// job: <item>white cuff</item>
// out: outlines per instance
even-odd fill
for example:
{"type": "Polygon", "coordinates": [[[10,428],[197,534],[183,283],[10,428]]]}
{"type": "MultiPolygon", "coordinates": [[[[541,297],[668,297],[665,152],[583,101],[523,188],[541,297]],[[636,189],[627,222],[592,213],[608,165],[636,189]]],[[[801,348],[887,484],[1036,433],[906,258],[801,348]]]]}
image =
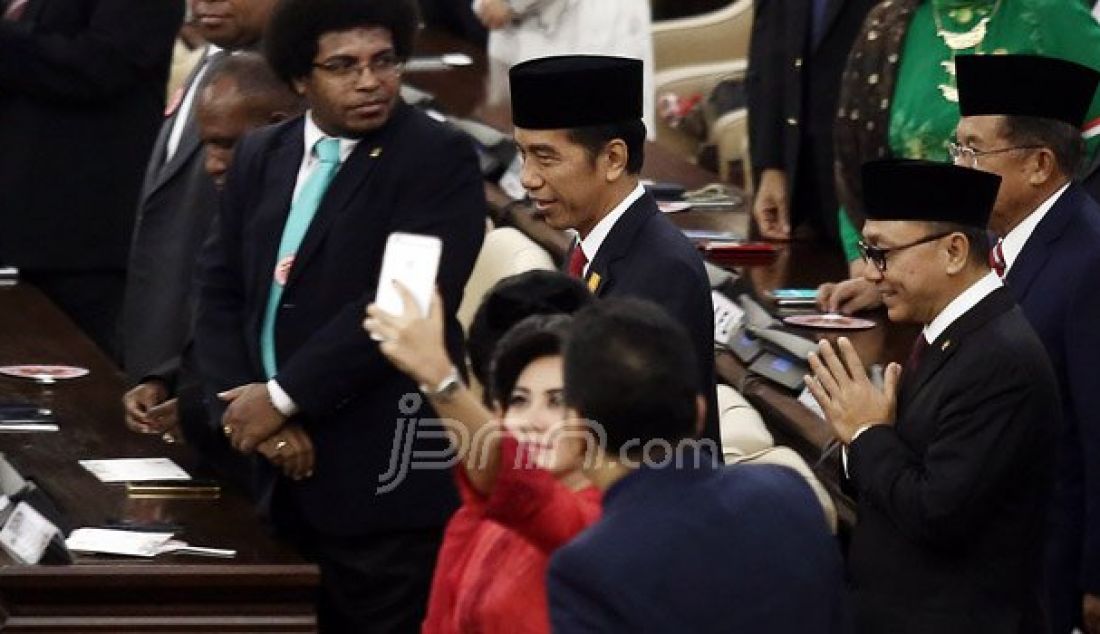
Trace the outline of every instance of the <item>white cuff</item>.
{"type": "Polygon", "coordinates": [[[841,451],[841,460],[843,471],[845,477],[850,477],[848,470],[848,447],[863,433],[875,425],[873,424],[866,424],[858,428],[847,445],[842,446],[841,451]]]}
{"type": "Polygon", "coordinates": [[[299,409],[295,402],[291,398],[273,378],[266,383],[272,404],[280,413],[288,418],[298,413],[299,409]]]}

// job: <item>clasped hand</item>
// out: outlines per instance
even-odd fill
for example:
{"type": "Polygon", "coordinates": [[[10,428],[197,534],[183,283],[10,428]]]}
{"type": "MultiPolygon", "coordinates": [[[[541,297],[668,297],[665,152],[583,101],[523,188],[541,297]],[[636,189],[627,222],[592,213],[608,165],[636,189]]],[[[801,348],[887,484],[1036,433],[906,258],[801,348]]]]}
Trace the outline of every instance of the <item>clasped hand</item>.
{"type": "Polygon", "coordinates": [[[809,362],[814,375],[805,377],[806,385],[823,410],[828,421],[841,441],[846,444],[850,443],[858,430],[867,425],[892,425],[895,417],[896,395],[901,372],[901,366],[892,362],[886,369],[883,388],[876,387],[869,378],[865,368],[853,346],[847,338],[841,337],[837,343],[838,352],[826,339],[819,343],[819,353],[809,354],[809,362]]]}

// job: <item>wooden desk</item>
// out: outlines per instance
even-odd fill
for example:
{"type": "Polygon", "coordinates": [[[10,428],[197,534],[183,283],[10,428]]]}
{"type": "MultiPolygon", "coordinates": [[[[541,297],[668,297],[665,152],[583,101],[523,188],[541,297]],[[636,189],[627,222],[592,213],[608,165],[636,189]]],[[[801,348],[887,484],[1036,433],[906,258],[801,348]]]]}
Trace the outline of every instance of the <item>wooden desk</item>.
{"type": "Polygon", "coordinates": [[[20,566],[0,554],[0,628],[7,632],[316,632],[315,594],[320,572],[266,533],[247,498],[224,486],[220,499],[128,499],[122,485],[104,485],[78,465],[77,459],[168,456],[195,475],[194,462],[185,447],[165,444],[158,436],[141,436],[125,429],[120,399],[125,385],[122,375],[64,315],[32,287],[22,284],[0,290],[0,365],[23,363],[62,363],[90,368],[89,376],[45,386],[26,380],[0,376],[0,400],[27,400],[55,410],[61,429],[58,433],[0,434],[0,450],[24,477],[33,479],[51,496],[74,527],[99,525],[116,520],[161,521],[183,525],[182,538],[192,544],[237,549],[237,558],[227,560],[167,555],[148,560],[79,556],[74,566],[20,566]]]}

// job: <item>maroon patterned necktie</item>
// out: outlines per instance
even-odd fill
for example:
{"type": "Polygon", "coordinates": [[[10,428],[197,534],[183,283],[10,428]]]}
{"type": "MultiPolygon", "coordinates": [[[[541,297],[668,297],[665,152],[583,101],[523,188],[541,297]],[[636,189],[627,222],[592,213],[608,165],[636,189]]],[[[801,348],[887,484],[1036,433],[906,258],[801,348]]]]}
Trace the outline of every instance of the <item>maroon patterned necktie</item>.
{"type": "Polygon", "coordinates": [[[903,368],[907,375],[911,376],[915,374],[929,345],[923,332],[918,334],[903,368]]]}
{"type": "Polygon", "coordinates": [[[993,249],[990,250],[989,255],[989,263],[990,267],[999,277],[1003,278],[1006,270],[1006,263],[1002,248],[1003,240],[999,239],[993,249]]]}
{"type": "Polygon", "coordinates": [[[3,14],[3,20],[8,21],[18,21],[22,16],[30,0],[11,0],[3,14]]]}
{"type": "Polygon", "coordinates": [[[574,247],[570,255],[568,266],[568,274],[575,279],[582,279],[585,265],[589,263],[578,241],[574,247]]]}

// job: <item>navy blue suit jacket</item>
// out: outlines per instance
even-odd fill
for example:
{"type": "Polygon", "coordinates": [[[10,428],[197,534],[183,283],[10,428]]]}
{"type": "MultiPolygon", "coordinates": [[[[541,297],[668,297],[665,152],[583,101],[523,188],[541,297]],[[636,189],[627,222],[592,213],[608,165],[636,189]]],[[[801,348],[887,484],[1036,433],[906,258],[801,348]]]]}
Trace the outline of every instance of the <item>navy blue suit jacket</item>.
{"type": "Polygon", "coordinates": [[[806,482],[786,467],[758,465],[720,467],[708,462],[698,467],[690,463],[679,469],[644,467],[612,486],[605,495],[602,519],[553,556],[547,577],[553,631],[559,634],[581,632],[668,633],[747,632],[777,634],[837,633],[844,630],[842,566],[839,551],[826,526],[821,508],[806,482]]]}
{"type": "Polygon", "coordinates": [[[696,351],[700,383],[699,391],[708,400],[704,436],[720,444],[715,384],[713,307],[710,287],[701,255],[681,231],[660,212],[654,199],[646,192],[618,220],[604,241],[589,267],[588,282],[597,297],[635,297],[651,301],[659,305],[687,330],[696,351]]]}
{"type": "MultiPolygon", "coordinates": [[[[314,476],[300,482],[280,480],[300,517],[323,535],[363,536],[372,532],[442,526],[458,502],[450,472],[438,462],[405,471],[411,460],[432,461],[424,452],[444,451],[448,444],[437,427],[433,439],[411,433],[435,416],[413,382],[387,361],[361,325],[365,306],[374,299],[387,236],[396,231],[435,235],[444,240],[438,280],[447,319],[447,343],[453,359],[462,359],[462,331],[454,315],[483,238],[486,204],[475,152],[468,140],[401,102],[384,128],[362,139],[337,173],[304,237],[278,309],[275,334],[278,369],[276,379],[302,411],[296,418],[312,437],[316,458],[314,476]]],[[[210,402],[216,404],[213,392],[266,379],[260,356],[260,332],[280,240],[304,150],[302,117],[252,133],[241,140],[222,198],[221,212],[200,261],[199,301],[195,343],[210,402]]],[[[214,407],[214,420],[220,420],[221,408],[214,407]]]]}
{"type": "Polygon", "coordinates": [[[1048,582],[1050,586],[1052,626],[1057,634],[1068,632],[1081,611],[1082,590],[1100,596],[1100,365],[1096,356],[1100,348],[1100,207],[1079,185],[1070,185],[1036,228],[1006,276],[1007,283],[1048,352],[1058,381],[1063,405],[1063,429],[1059,439],[1058,464],[1047,557],[1048,582]]]}

